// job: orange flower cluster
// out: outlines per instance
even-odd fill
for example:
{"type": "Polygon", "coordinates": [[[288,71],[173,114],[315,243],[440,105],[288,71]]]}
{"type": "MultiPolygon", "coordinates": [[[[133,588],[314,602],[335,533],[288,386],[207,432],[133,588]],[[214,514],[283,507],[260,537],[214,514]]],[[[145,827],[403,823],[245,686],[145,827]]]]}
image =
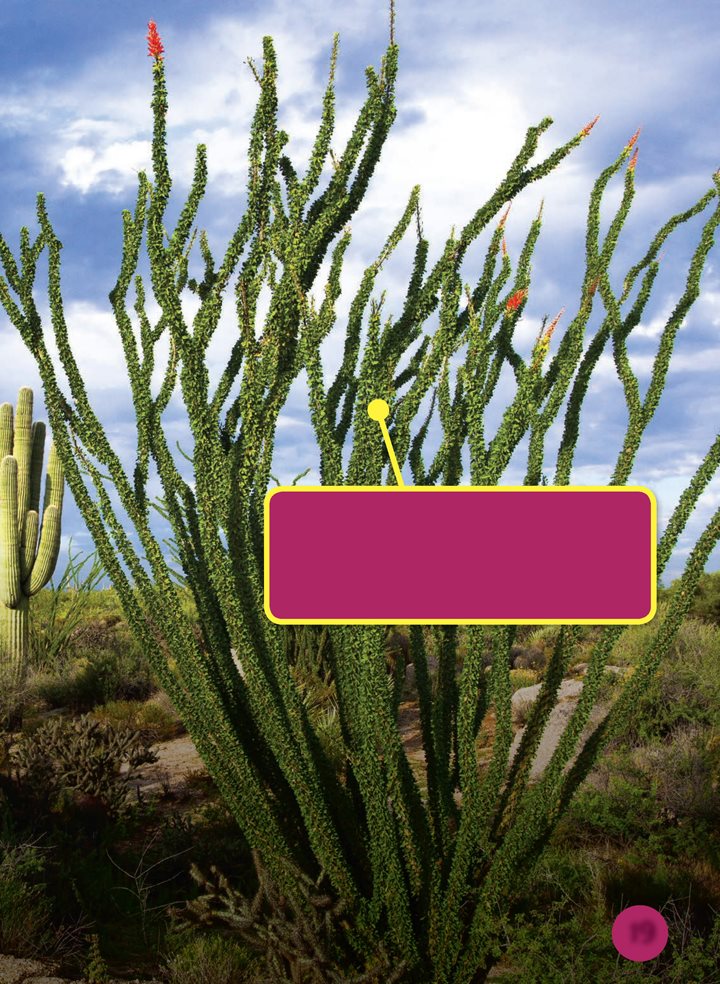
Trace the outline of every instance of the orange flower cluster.
{"type": "Polygon", "coordinates": [[[633,136],[628,143],[625,148],[625,153],[629,152],[637,140],[641,131],[642,127],[639,127],[633,136]]]}
{"type": "Polygon", "coordinates": [[[148,46],[148,56],[156,58],[161,60],[164,49],[154,21],[149,21],[148,25],[149,31],[147,36],[148,46]]]}
{"type": "Polygon", "coordinates": [[[598,115],[581,130],[581,136],[587,136],[599,119],[601,117],[598,115]]]}
{"type": "Polygon", "coordinates": [[[510,203],[507,208],[499,223],[498,229],[504,228],[507,219],[512,203],[510,203]]]}
{"type": "Polygon", "coordinates": [[[636,148],[632,158],[631,159],[628,166],[628,170],[634,171],[638,159],[639,149],[640,148],[636,148]]]}
{"type": "Polygon", "coordinates": [[[550,340],[560,318],[566,309],[563,307],[554,320],[539,336],[534,351],[534,358],[532,368],[537,370],[545,357],[549,349],[550,340]]]}
{"type": "Polygon", "coordinates": [[[506,312],[510,312],[518,308],[527,293],[527,289],[520,289],[511,296],[506,303],[506,312]]]}

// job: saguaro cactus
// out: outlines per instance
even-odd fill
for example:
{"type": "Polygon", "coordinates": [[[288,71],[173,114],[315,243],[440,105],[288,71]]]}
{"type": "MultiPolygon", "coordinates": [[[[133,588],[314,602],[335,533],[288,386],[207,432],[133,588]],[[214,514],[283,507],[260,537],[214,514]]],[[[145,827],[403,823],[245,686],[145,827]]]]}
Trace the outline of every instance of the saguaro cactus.
{"type": "Polygon", "coordinates": [[[39,504],[46,426],[42,421],[32,422],[33,391],[24,386],[19,393],[15,420],[11,403],[0,404],[0,603],[0,674],[5,684],[17,684],[23,680],[27,667],[29,599],[47,583],[54,571],[59,551],[64,477],[63,467],[51,444],[45,488],[42,526],[40,533],[39,504]]]}

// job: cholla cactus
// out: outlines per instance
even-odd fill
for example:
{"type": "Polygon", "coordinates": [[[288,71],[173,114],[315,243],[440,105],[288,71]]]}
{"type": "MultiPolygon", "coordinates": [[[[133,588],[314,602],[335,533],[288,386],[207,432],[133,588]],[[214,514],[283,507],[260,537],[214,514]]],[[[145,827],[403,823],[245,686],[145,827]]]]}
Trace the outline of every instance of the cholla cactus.
{"type": "Polygon", "coordinates": [[[42,421],[32,422],[33,394],[29,387],[20,389],[14,422],[12,405],[6,402],[0,406],[0,603],[0,674],[6,684],[18,684],[23,680],[27,667],[29,599],[47,583],[54,571],[59,551],[64,480],[63,467],[51,444],[46,481],[42,526],[40,533],[39,500],[46,426],[42,421]]]}
{"type": "Polygon", "coordinates": [[[12,769],[23,776],[23,785],[35,801],[52,803],[65,789],[81,794],[107,816],[121,817],[128,807],[128,797],[139,766],[158,761],[149,741],[138,731],[128,728],[118,729],[95,720],[86,715],[70,723],[60,718],[47,721],[29,737],[25,737],[9,752],[12,769]]]}

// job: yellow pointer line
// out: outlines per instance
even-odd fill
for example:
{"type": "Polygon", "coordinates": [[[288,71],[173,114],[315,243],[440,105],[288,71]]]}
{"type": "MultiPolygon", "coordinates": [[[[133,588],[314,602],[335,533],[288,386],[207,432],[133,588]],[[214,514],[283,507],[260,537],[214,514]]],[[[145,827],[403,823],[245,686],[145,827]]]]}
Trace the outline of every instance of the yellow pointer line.
{"type": "Polygon", "coordinates": [[[406,487],[400,471],[395,453],[393,449],[385,419],[389,414],[389,407],[386,401],[379,399],[371,401],[368,405],[368,413],[371,418],[377,421],[380,425],[385,443],[397,483],[398,487],[406,487]]]}

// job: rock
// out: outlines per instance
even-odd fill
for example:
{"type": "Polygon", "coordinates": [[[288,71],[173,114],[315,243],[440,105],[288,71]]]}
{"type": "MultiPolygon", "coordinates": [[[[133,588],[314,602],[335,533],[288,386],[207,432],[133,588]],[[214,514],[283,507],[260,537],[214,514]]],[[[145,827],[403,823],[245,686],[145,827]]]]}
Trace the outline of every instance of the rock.
{"type": "Polygon", "coordinates": [[[83,982],[79,980],[73,981],[69,981],[66,979],[53,976],[42,976],[38,977],[34,976],[24,980],[22,984],[83,984],[83,982]]]}
{"type": "Polygon", "coordinates": [[[417,692],[415,672],[415,667],[414,663],[409,663],[406,667],[403,691],[402,696],[405,700],[411,699],[417,692]]]}
{"type": "Polygon", "coordinates": [[[43,973],[45,969],[44,965],[40,961],[34,960],[17,958],[10,956],[0,956],[0,984],[23,984],[32,975],[37,976],[43,973]]]}
{"type": "MultiPolygon", "coordinates": [[[[565,679],[561,683],[554,706],[547,721],[542,737],[531,768],[531,777],[537,778],[545,768],[557,746],[577,703],[577,699],[583,688],[584,680],[565,679]]],[[[542,684],[537,684],[530,687],[521,688],[512,695],[513,706],[528,702],[533,703],[538,697],[542,684]]],[[[607,705],[601,704],[592,708],[589,721],[582,735],[577,747],[581,748],[588,735],[607,711],[607,705]]],[[[511,762],[518,750],[524,729],[522,728],[515,734],[510,753],[511,762]]],[[[576,759],[574,755],[571,762],[576,759]]]]}
{"type": "MultiPolygon", "coordinates": [[[[586,661],[582,663],[579,663],[570,668],[569,672],[575,675],[584,675],[588,672],[589,665],[586,661]]],[[[627,668],[610,665],[605,665],[605,672],[609,672],[617,675],[620,674],[624,674],[627,668]]]]}
{"type": "MultiPolygon", "coordinates": [[[[49,961],[13,957],[0,955],[0,984],[84,984],[83,980],[75,978],[69,979],[56,975],[57,965],[49,961]]],[[[131,981],[122,981],[115,979],[111,980],[111,984],[162,984],[156,979],[141,981],[138,977],[131,981]]]]}

